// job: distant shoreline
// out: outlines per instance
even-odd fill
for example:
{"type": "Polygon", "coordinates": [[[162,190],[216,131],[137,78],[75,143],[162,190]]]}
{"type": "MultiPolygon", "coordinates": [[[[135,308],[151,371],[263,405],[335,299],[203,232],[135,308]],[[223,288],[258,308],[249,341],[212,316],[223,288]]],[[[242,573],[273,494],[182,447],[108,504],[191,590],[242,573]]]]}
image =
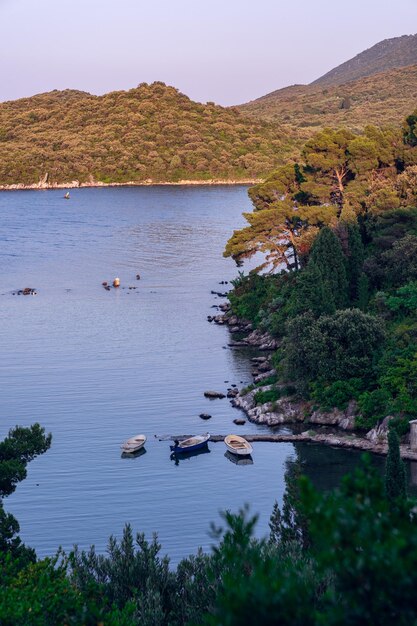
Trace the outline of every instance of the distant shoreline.
{"type": "Polygon", "coordinates": [[[66,183],[47,183],[41,182],[33,184],[27,184],[19,183],[7,185],[0,185],[0,191],[40,190],[59,189],[94,188],[105,187],[164,186],[211,186],[234,185],[251,185],[260,183],[263,179],[246,179],[242,180],[226,179],[211,179],[207,180],[191,180],[169,181],[161,182],[149,180],[136,182],[132,181],[120,183],[118,182],[106,183],[98,181],[96,182],[85,182],[73,181],[66,183]]]}

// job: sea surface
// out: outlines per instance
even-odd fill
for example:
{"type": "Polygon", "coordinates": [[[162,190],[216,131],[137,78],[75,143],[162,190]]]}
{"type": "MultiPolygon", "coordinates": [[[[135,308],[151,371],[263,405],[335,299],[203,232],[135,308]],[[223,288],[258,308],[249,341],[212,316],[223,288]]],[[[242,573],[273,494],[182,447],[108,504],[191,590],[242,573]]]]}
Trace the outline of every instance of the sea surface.
{"type": "Polygon", "coordinates": [[[260,514],[257,530],[259,537],[268,533],[268,520],[275,500],[282,501],[287,466],[298,458],[309,475],[322,489],[331,487],[358,462],[359,454],[317,446],[280,443],[254,443],[253,465],[236,465],[226,455],[223,443],[209,444],[209,452],[176,463],[170,459],[169,441],[159,441],[157,437],[169,434],[252,432],[263,430],[255,425],[235,426],[232,420],[240,415],[227,400],[206,400],[204,390],[224,391],[232,384],[242,386],[251,382],[249,350],[228,348],[228,329],[208,323],[207,318],[223,300],[210,292],[231,288],[219,283],[236,277],[235,263],[221,256],[226,241],[235,229],[245,225],[241,212],[251,210],[245,186],[160,187],[72,189],[70,200],[63,200],[63,190],[0,192],[0,438],[15,424],[27,426],[38,420],[54,436],[51,449],[28,465],[28,476],[3,504],[20,521],[22,538],[42,556],[54,554],[60,545],[68,551],[75,543],[86,549],[92,544],[102,553],[111,534],[120,537],[126,521],[150,539],[154,531],[174,564],[200,546],[207,551],[214,542],[209,532],[211,522],[221,523],[220,510],[237,511],[248,502],[252,512],[260,514]],[[136,458],[121,458],[120,443],[139,432],[147,435],[146,453],[136,458]],[[101,284],[118,276],[122,287],[107,292],[101,284]],[[17,289],[36,288],[37,296],[13,295],[17,289]],[[198,414],[212,413],[212,420],[203,423],[198,414]]]}

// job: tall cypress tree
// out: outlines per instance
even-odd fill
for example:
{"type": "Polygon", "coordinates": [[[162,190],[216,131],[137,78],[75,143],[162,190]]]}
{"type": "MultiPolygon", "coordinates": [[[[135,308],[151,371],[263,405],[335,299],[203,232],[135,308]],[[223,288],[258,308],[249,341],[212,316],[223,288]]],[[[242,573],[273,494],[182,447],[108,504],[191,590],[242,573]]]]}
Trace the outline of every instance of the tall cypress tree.
{"type": "Polygon", "coordinates": [[[387,498],[391,501],[395,501],[399,499],[405,499],[407,496],[406,477],[405,466],[400,456],[399,439],[395,430],[391,428],[388,434],[388,439],[389,449],[386,462],[385,471],[385,490],[387,498]]]}
{"type": "Polygon", "coordinates": [[[330,290],[328,282],[324,281],[321,271],[314,261],[310,259],[306,268],[298,274],[296,288],[293,293],[296,300],[295,310],[299,313],[311,312],[316,318],[323,314],[331,314],[335,312],[336,308],[333,295],[330,290]]]}
{"type": "Polygon", "coordinates": [[[313,244],[310,259],[316,264],[320,271],[325,285],[331,294],[335,305],[337,309],[346,307],[348,303],[348,282],[346,270],[346,260],[339,240],[335,233],[328,227],[323,227],[317,237],[313,244]]]}
{"type": "Polygon", "coordinates": [[[347,268],[349,284],[349,292],[350,302],[357,305],[359,296],[359,282],[361,274],[364,260],[364,248],[359,228],[357,224],[347,224],[348,236],[348,255],[347,268]]]}

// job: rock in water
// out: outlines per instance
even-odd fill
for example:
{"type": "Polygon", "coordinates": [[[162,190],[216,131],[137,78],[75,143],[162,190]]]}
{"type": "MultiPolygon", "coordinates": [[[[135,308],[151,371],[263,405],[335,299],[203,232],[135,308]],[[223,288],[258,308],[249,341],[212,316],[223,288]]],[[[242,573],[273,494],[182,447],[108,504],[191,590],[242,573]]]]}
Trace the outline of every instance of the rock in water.
{"type": "Polygon", "coordinates": [[[209,414],[205,413],[201,413],[199,416],[201,419],[206,420],[211,419],[212,416],[209,414]]]}
{"type": "Polygon", "coordinates": [[[217,399],[215,398],[222,399],[226,397],[224,393],[213,391],[205,391],[204,394],[205,397],[212,399],[217,399]]]}

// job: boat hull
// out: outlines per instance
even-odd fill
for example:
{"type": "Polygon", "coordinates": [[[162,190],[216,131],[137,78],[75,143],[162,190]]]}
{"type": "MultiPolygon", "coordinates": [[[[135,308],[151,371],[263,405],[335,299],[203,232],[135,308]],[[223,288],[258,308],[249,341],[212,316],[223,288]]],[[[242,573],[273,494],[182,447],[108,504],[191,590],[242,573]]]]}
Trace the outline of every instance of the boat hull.
{"type": "MultiPolygon", "coordinates": [[[[186,454],[200,450],[206,448],[210,437],[211,436],[207,434],[191,445],[183,445],[190,440],[185,440],[178,445],[170,446],[171,451],[175,454],[186,454]]],[[[194,437],[190,439],[195,439],[198,437],[194,437]]]]}

